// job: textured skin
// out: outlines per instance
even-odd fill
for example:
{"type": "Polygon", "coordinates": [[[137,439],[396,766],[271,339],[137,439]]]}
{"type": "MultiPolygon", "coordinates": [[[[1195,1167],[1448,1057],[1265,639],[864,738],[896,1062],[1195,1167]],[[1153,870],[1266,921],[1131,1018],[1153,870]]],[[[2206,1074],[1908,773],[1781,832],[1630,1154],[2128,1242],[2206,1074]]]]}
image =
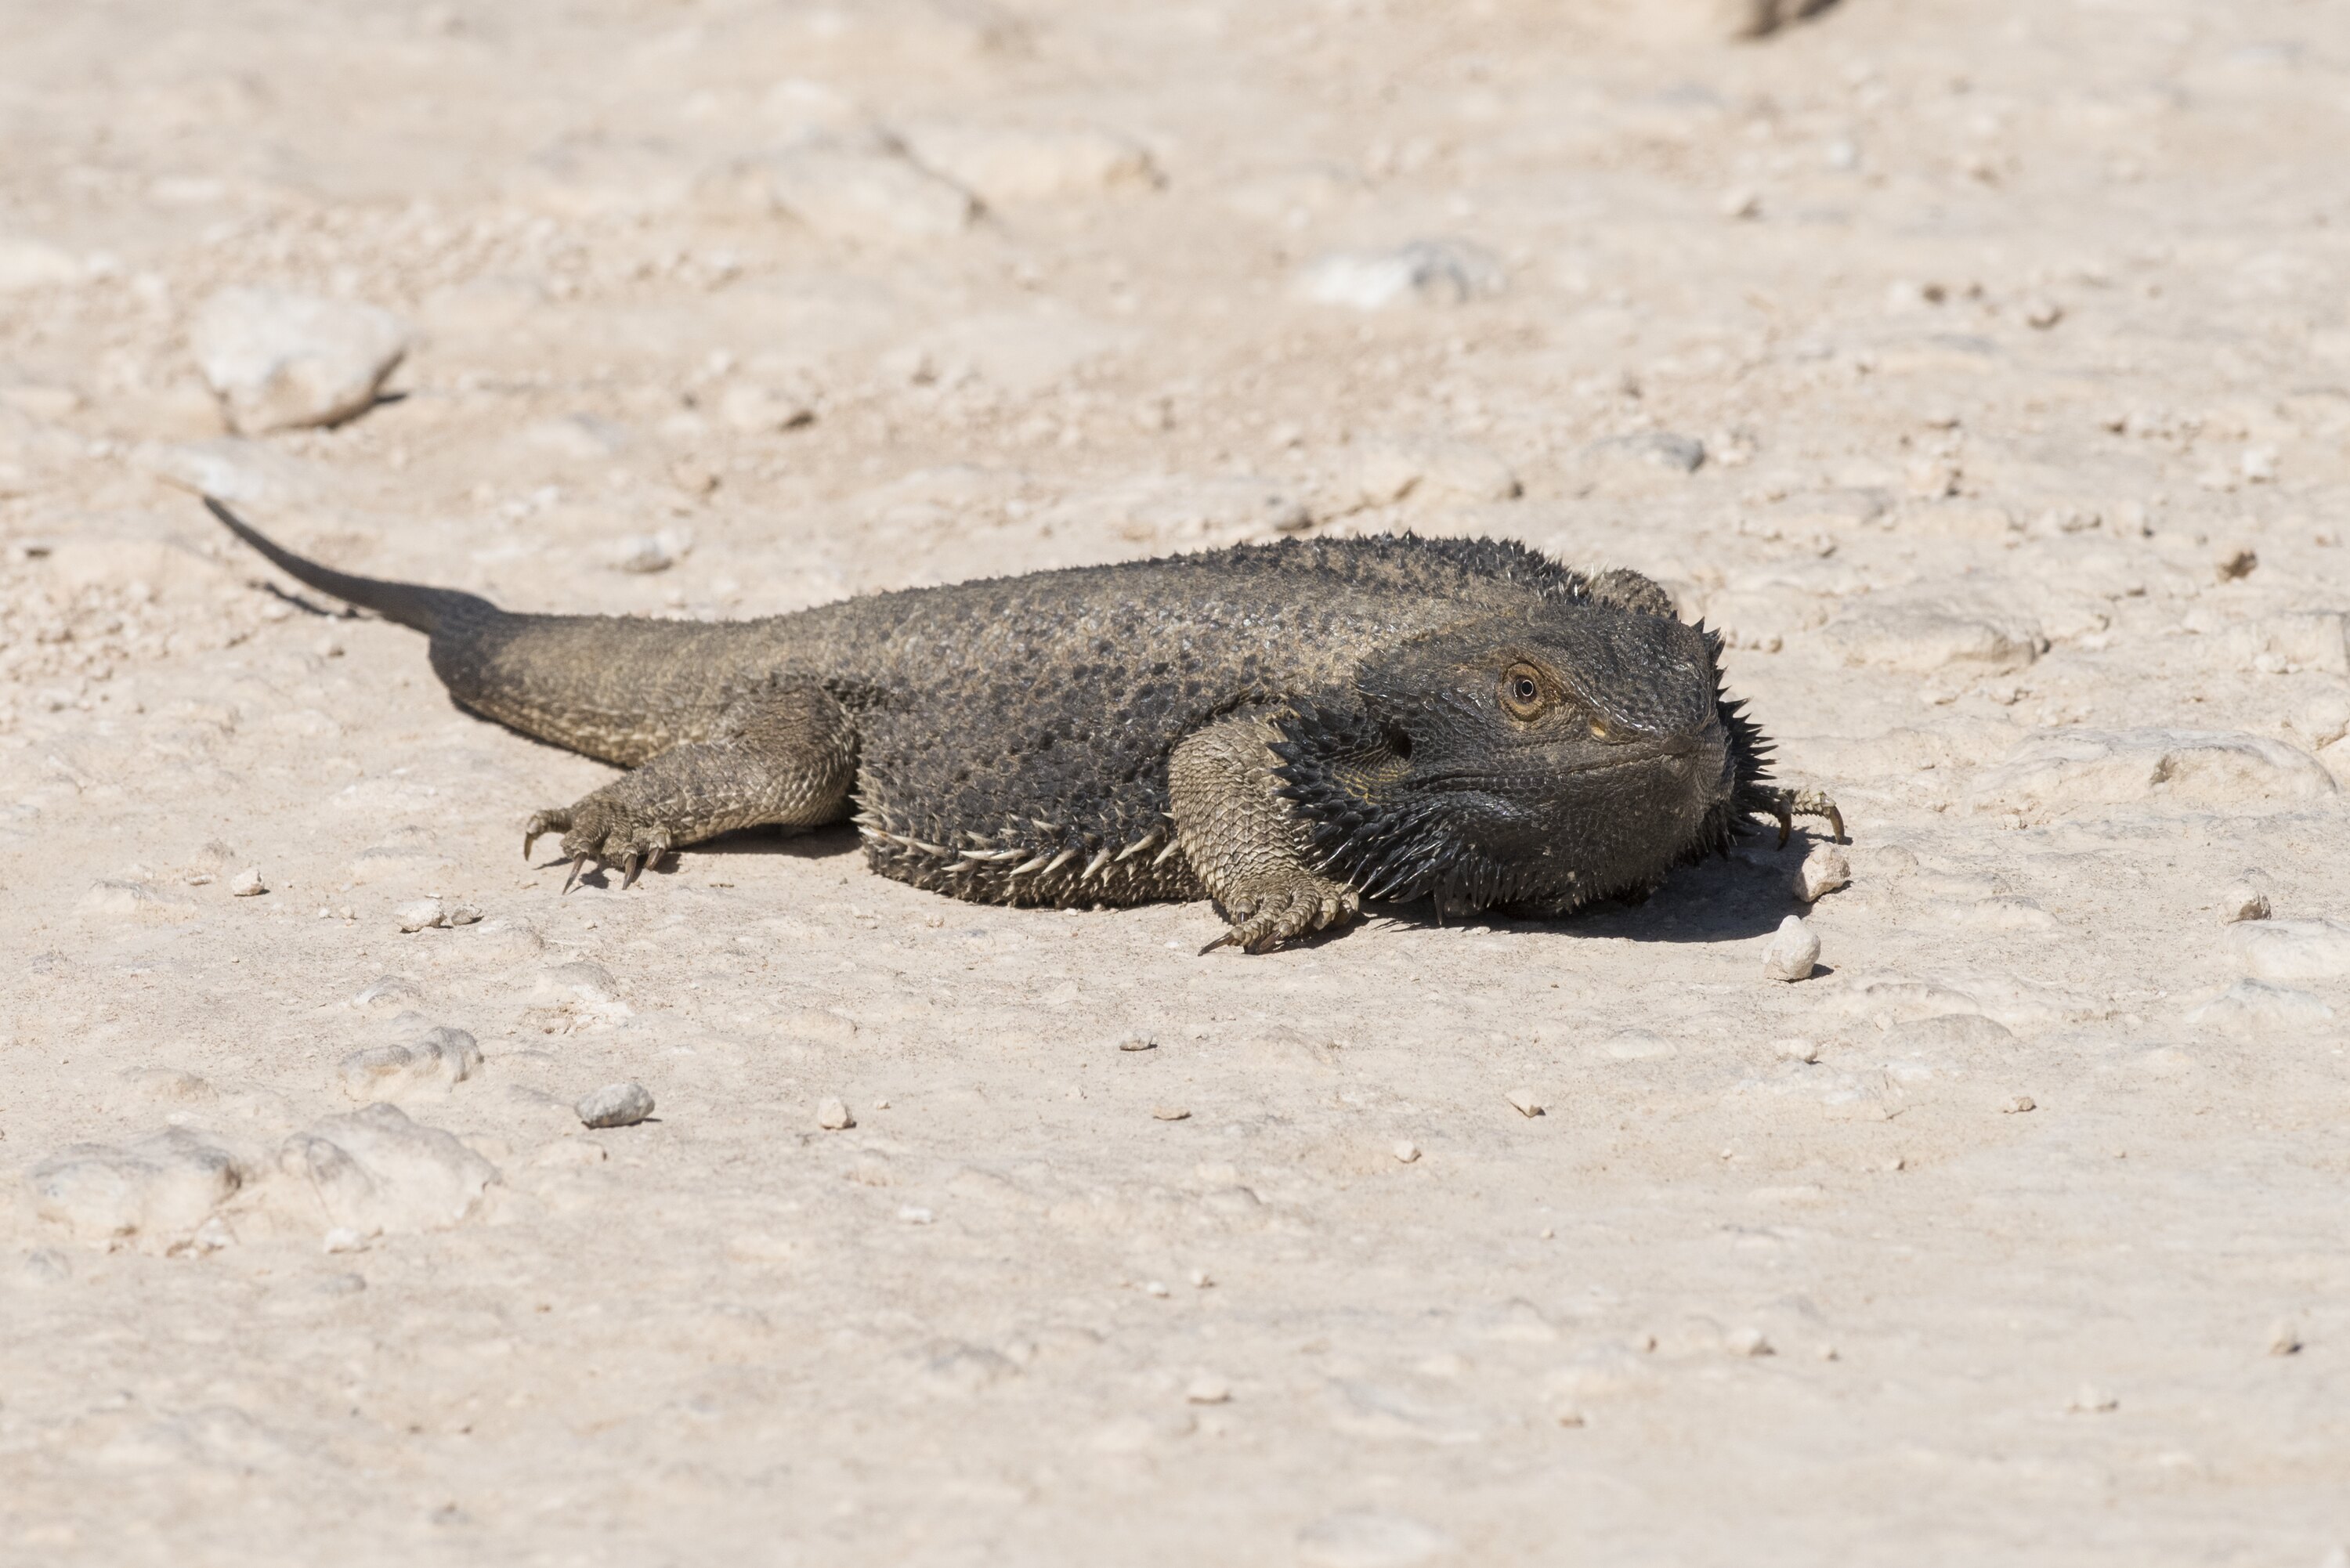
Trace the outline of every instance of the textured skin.
{"type": "Polygon", "coordinates": [[[1748,814],[1802,811],[1807,803],[1764,784],[1761,737],[1721,695],[1714,639],[1677,621],[1657,585],[1627,571],[1586,577],[1514,543],[1398,537],[1284,543],[866,597],[767,620],[717,624],[508,614],[471,595],[348,576],[283,551],[212,504],[221,519],[298,580],[430,633],[432,665],[458,703],[524,732],[636,770],[575,805],[539,813],[529,831],[562,831],[567,854],[637,870],[666,850],[743,826],[804,827],[854,815],[874,869],[918,886],[979,901],[1068,907],[1213,897],[1234,924],[1229,941],[1262,949],[1352,917],[1362,897],[1435,899],[1440,912],[1500,905],[1547,913],[1656,885],[1673,865],[1723,846],[1748,814]]]}

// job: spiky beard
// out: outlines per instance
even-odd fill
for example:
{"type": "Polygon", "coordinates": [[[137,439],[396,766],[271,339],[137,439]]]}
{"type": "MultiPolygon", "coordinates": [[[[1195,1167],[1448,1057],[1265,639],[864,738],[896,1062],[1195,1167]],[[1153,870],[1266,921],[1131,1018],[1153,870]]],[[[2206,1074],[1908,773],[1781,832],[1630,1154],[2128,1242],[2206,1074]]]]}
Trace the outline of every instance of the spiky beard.
{"type": "MultiPolygon", "coordinates": [[[[1283,738],[1274,744],[1282,794],[1309,824],[1316,870],[1355,888],[1366,899],[1398,902],[1431,898],[1440,917],[1503,905],[1526,905],[1560,914],[1596,898],[1652,891],[1659,877],[1625,886],[1556,887],[1544,881],[1538,863],[1498,861],[1459,832],[1460,798],[1440,795],[1375,802],[1368,787],[1383,779],[1400,783],[1409,772],[1392,738],[1361,709],[1307,701],[1277,721],[1283,738]]],[[[1757,830],[1753,816],[1774,809],[1768,794],[1770,743],[1739,701],[1727,697],[1721,666],[1721,639],[1700,623],[1698,627],[1716,674],[1716,708],[1726,733],[1733,776],[1728,798],[1711,806],[1670,864],[1694,864],[1757,830]]]]}
{"type": "Polygon", "coordinates": [[[1723,639],[1700,620],[1695,627],[1703,639],[1716,678],[1716,709],[1728,737],[1733,776],[1730,797],[1711,810],[1681,862],[1689,865],[1716,852],[1726,856],[1734,843],[1760,830],[1754,819],[1759,815],[1772,815],[1777,810],[1770,794],[1770,760],[1775,749],[1756,722],[1745,713],[1746,701],[1728,697],[1721,660],[1723,639]]]}
{"type": "Polygon", "coordinates": [[[1383,779],[1399,782],[1409,772],[1391,738],[1363,711],[1308,701],[1278,721],[1284,737],[1271,747],[1284,764],[1275,771],[1283,795],[1310,825],[1316,870],[1354,888],[1368,899],[1400,903],[1431,898],[1440,914],[1464,913],[1538,895],[1533,867],[1499,862],[1459,833],[1460,798],[1441,794],[1373,801],[1367,787],[1383,779]]]}

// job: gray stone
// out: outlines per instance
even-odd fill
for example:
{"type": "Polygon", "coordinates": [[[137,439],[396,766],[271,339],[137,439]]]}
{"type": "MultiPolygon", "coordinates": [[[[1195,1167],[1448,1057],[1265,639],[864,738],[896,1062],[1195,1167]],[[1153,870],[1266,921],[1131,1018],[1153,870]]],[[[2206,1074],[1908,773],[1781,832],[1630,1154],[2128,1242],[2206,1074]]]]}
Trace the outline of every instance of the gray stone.
{"type": "Polygon", "coordinates": [[[605,1085],[581,1097],[574,1106],[583,1125],[595,1129],[623,1127],[641,1123],[652,1115],[656,1104],[650,1091],[632,1080],[605,1085]]]}
{"type": "Polygon", "coordinates": [[[829,240],[887,241],[946,237],[964,231],[978,215],[978,203],[966,190],[891,152],[833,148],[811,148],[783,154],[767,164],[766,172],[774,203],[829,240]]]}
{"type": "Polygon", "coordinates": [[[191,341],[201,372],[221,400],[234,428],[246,434],[336,423],[366,410],[411,346],[411,330],[396,316],[373,306],[264,287],[236,286],[217,292],[200,310],[191,328],[191,341]]]}
{"type": "Polygon", "coordinates": [[[1425,240],[1384,252],[1337,253],[1320,258],[1299,273],[1294,292],[1309,302],[1374,311],[1409,304],[1455,306],[1503,291],[1508,276],[1498,257],[1480,245],[1454,240],[1425,240]]]}
{"type": "Polygon", "coordinates": [[[68,1147],[35,1166],[26,1178],[38,1218],[62,1226],[78,1239],[99,1246],[131,1245],[160,1251],[185,1243],[243,1186],[250,1174],[235,1153],[199,1133],[178,1127],[129,1146],[80,1145],[68,1147]]]}
{"type": "Polygon", "coordinates": [[[1706,450],[1700,439],[1666,431],[1640,431],[1592,442],[1586,450],[1586,459],[1600,465],[1630,465],[1670,473],[1690,474],[1698,471],[1705,462],[1706,450]]]}
{"type": "Polygon", "coordinates": [[[2005,762],[1982,773],[1970,793],[1976,807],[2054,815],[2091,807],[2158,804],[2178,808],[2239,807],[2260,803],[2296,804],[2335,797],[2339,788],[2323,763],[2286,742],[2243,732],[2151,729],[2119,731],[2067,729],[2040,732],[2019,745],[2005,762]]]}
{"type": "Polygon", "coordinates": [[[474,1037],[465,1031],[445,1027],[433,1027],[414,1041],[364,1049],[347,1055],[338,1065],[338,1079],[348,1098],[361,1104],[402,1101],[412,1097],[442,1096],[478,1072],[484,1061],[474,1037]]]}
{"type": "Polygon", "coordinates": [[[349,1115],[328,1117],[287,1140],[280,1152],[280,1166],[289,1175],[307,1182],[323,1210],[328,1224],[367,1237],[383,1233],[444,1229],[459,1223],[477,1210],[486,1188],[500,1178],[496,1168],[444,1130],[416,1123],[392,1105],[378,1104],[349,1115]]]}

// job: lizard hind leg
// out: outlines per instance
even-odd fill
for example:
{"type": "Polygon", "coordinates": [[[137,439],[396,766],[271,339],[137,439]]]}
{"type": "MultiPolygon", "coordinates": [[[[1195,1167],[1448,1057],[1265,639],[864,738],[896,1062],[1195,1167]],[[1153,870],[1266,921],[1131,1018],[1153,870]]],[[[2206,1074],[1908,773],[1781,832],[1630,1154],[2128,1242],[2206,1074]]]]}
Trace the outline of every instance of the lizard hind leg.
{"type": "Polygon", "coordinates": [[[797,684],[766,688],[729,706],[704,738],[673,746],[570,805],[535,813],[525,828],[525,855],[543,834],[559,832],[572,867],[564,887],[567,893],[589,864],[621,867],[624,889],[669,851],[738,828],[770,825],[794,828],[813,827],[842,817],[855,774],[856,740],[853,723],[841,705],[819,686],[797,684]]]}

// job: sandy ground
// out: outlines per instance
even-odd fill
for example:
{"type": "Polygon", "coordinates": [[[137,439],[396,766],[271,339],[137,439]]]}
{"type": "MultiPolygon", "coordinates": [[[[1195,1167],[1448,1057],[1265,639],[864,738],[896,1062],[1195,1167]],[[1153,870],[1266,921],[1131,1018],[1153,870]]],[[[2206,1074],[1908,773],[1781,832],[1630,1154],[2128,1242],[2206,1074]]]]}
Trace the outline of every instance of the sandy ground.
{"type": "Polygon", "coordinates": [[[2180,1563],[2339,1567],[2350,1540],[2349,722],[2342,611],[2350,607],[2350,8],[2312,0],[1858,0],[1762,43],[1731,44],[1656,5],[1201,0],[46,6],[17,0],[0,28],[0,1559],[12,1563],[2180,1563]],[[451,709],[410,632],[288,597],[196,510],[198,483],[322,557],[548,609],[739,617],[887,587],[1315,530],[1504,534],[1581,563],[1636,565],[1734,637],[1731,666],[1798,783],[1833,788],[1852,826],[1852,883],[1811,910],[1825,968],[1794,985],[1762,971],[1806,846],[1756,842],[1651,899],[1555,927],[1383,912],[1337,940],[1263,959],[1194,955],[1219,926],[1203,906],[1066,915],[962,906],[868,875],[846,831],[697,849],[625,895],[518,859],[520,822],[608,775],[451,709]],[[337,429],[235,436],[198,369],[192,326],[217,289],[252,284],[383,307],[412,343],[380,404],[337,429]],[[625,1078],[656,1096],[654,1120],[589,1132],[571,1102],[625,1078]],[[397,913],[429,894],[485,919],[403,934],[397,913]]]}

